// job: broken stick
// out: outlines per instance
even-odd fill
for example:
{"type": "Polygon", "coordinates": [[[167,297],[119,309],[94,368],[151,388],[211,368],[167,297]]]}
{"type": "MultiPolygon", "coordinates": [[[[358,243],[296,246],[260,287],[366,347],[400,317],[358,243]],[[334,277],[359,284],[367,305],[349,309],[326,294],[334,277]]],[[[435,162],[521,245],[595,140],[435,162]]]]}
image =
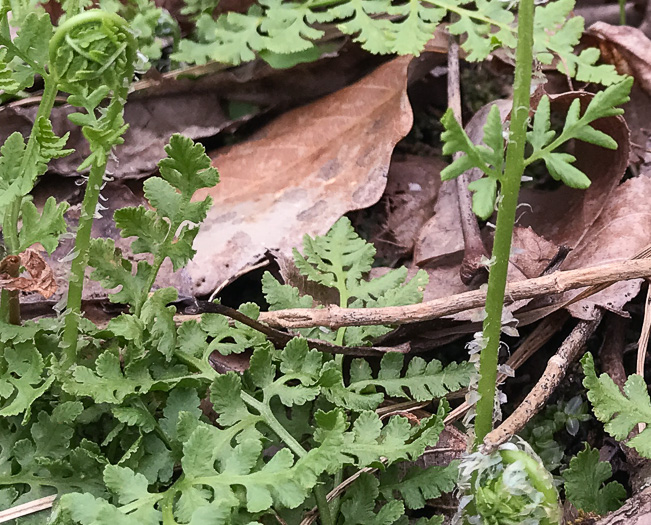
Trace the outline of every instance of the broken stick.
{"type": "MultiPolygon", "coordinates": [[[[394,307],[372,308],[342,308],[333,305],[322,309],[289,309],[261,313],[259,320],[273,327],[296,328],[323,326],[335,329],[346,326],[352,326],[404,324],[430,320],[450,315],[485,305],[486,290],[475,290],[418,304],[394,307]]],[[[651,259],[633,259],[610,264],[575,270],[555,272],[546,276],[515,282],[507,285],[505,299],[506,303],[552,294],[556,294],[579,288],[597,285],[612,284],[616,282],[651,276],[651,259]]]]}

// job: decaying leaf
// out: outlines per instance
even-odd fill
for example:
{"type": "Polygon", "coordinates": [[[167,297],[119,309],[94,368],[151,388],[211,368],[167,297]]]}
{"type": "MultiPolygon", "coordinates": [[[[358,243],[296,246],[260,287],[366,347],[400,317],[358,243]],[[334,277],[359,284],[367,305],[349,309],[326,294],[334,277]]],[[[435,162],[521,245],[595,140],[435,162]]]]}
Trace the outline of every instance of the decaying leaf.
{"type": "Polygon", "coordinates": [[[521,273],[525,278],[533,278],[541,276],[549,266],[553,264],[559,253],[559,246],[547,240],[534,232],[532,228],[527,228],[516,226],[513,232],[512,245],[510,261],[511,265],[521,273]]]}
{"type": "Polygon", "coordinates": [[[286,253],[300,244],[303,234],[323,235],[339,217],[349,211],[366,207],[376,202],[383,194],[391,154],[395,145],[411,128],[412,115],[406,93],[408,57],[402,57],[385,64],[355,84],[306,106],[284,114],[246,142],[216,153],[214,164],[221,173],[221,182],[216,188],[195,194],[195,199],[202,199],[209,193],[214,199],[214,204],[195,242],[196,256],[188,267],[197,294],[207,294],[221,287],[243,269],[261,259],[267,250],[276,249],[286,253]]]}
{"type": "MultiPolygon", "coordinates": [[[[181,133],[193,139],[200,139],[234,131],[252,118],[272,110],[280,112],[333,92],[358,79],[383,61],[382,57],[371,55],[355,45],[345,46],[345,52],[286,70],[274,69],[260,59],[228,70],[215,63],[183,71],[182,75],[177,71],[144,80],[136,84],[125,108],[125,120],[130,126],[125,135],[125,144],[115,149],[117,162],[111,161],[108,168],[117,179],[145,177],[155,172],[158,161],[165,156],[164,147],[172,133],[181,133]]],[[[49,164],[50,171],[67,176],[77,176],[76,169],[88,153],[88,147],[80,128],[72,125],[66,117],[77,110],[64,104],[55,107],[51,115],[54,129],[60,135],[70,131],[68,146],[76,152],[49,164]]],[[[40,99],[33,97],[0,106],[0,143],[15,130],[26,135],[30,132],[40,99]]]]}
{"type": "Polygon", "coordinates": [[[8,256],[0,262],[0,288],[25,292],[37,292],[47,299],[55,293],[57,286],[52,269],[38,252],[32,249],[28,249],[19,256],[8,256]],[[20,266],[24,267],[30,277],[12,277],[11,275],[16,273],[20,266]]]}
{"type": "MultiPolygon", "coordinates": [[[[648,204],[651,199],[651,177],[641,176],[627,181],[613,191],[605,207],[598,218],[587,232],[580,246],[570,253],[562,269],[582,268],[624,260],[629,258],[649,244],[651,237],[651,211],[648,204]]],[[[589,298],[570,306],[569,310],[573,316],[587,320],[594,319],[596,305],[621,314],[624,305],[632,299],[639,291],[642,280],[634,280],[614,284],[605,290],[589,298]]],[[[579,292],[571,292],[563,299],[569,299],[579,292]]]]}
{"type": "MultiPolygon", "coordinates": [[[[631,100],[625,106],[625,117],[631,131],[632,161],[636,162],[640,159],[647,163],[651,162],[651,156],[649,152],[651,144],[649,137],[651,132],[649,124],[651,120],[651,41],[641,30],[627,26],[616,26],[600,22],[592,25],[587,34],[598,40],[602,55],[602,59],[613,64],[620,73],[633,76],[635,80],[630,96],[631,100]]],[[[651,30],[651,25],[646,28],[651,30]]]]}

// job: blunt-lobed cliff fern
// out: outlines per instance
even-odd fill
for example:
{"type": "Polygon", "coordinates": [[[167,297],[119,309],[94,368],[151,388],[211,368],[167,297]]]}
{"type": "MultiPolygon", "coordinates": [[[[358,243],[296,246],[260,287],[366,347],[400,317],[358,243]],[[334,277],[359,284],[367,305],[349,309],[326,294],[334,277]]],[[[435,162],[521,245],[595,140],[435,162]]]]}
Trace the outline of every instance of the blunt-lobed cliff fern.
{"type": "MultiPolygon", "coordinates": [[[[202,64],[208,61],[236,64],[252,60],[259,53],[263,58],[276,55],[296,55],[298,61],[319,57],[320,40],[325,36],[328,25],[333,25],[343,34],[349,35],[365,49],[373,53],[420,54],[440,24],[451,14],[455,20],[446,27],[450,33],[461,37],[467,60],[478,61],[485,59],[495,48],[515,49],[517,31],[511,3],[486,0],[469,1],[411,0],[398,4],[385,0],[308,0],[300,2],[290,2],[279,0],[261,0],[244,13],[229,12],[213,18],[214,5],[204,2],[187,2],[186,13],[196,16],[196,38],[181,40],[173,58],[183,62],[202,64]]],[[[593,48],[574,53],[584,28],[583,18],[570,16],[574,5],[574,0],[558,0],[536,8],[534,26],[534,55],[540,63],[550,65],[558,55],[558,69],[582,81],[610,84],[620,79],[612,65],[598,65],[599,51],[593,48]]]]}
{"type": "MultiPolygon", "coordinates": [[[[101,2],[96,10],[85,0],[67,0],[57,28],[35,2],[15,0],[0,5],[0,86],[7,95],[19,95],[42,80],[43,94],[29,138],[14,132],[0,148],[0,216],[8,255],[0,268],[10,268],[0,304],[0,504],[5,509],[49,495],[57,495],[53,511],[29,519],[64,525],[209,524],[295,523],[315,513],[321,525],[408,525],[407,509],[422,509],[426,500],[454,489],[458,466],[463,493],[459,520],[469,524],[488,517],[552,525],[560,519],[558,496],[550,477],[528,446],[509,444],[489,456],[476,451],[458,465],[403,468],[400,462],[416,460],[439,439],[448,407],[445,396],[471,384],[475,366],[387,353],[377,360],[349,359],[312,349],[306,336],[343,345],[370,345],[392,327],[347,327],[334,332],[307,330],[279,347],[250,326],[210,313],[176,324],[177,289],[154,287],[160,267],[167,258],[178,271],[194,257],[193,242],[212,200],[193,201],[195,191],[217,185],[219,178],[202,146],[176,134],[171,138],[156,176],[143,185],[147,206],[119,209],[113,217],[121,236],[131,240],[131,252],[147,256],[136,263],[124,256],[111,239],[91,239],[90,231],[105,178],[107,160],[124,135],[123,108],[136,70],[161,57],[161,10],[144,0],[121,3],[101,2]],[[67,228],[63,217],[69,205],[49,199],[40,211],[28,196],[52,159],[68,154],[67,138],[55,135],[49,117],[59,92],[79,111],[69,117],[90,144],[90,154],[79,167],[86,181],[64,307],[57,317],[21,323],[18,287],[11,284],[31,247],[53,252],[67,228]],[[81,315],[82,286],[88,277],[101,283],[125,310],[101,328],[81,315]],[[251,353],[247,371],[219,374],[210,362],[212,353],[251,353]],[[399,411],[384,417],[376,409],[393,398],[432,403],[431,415],[424,417],[399,411]]],[[[303,3],[264,0],[245,13],[229,13],[213,19],[211,2],[192,1],[185,13],[196,17],[197,39],[181,41],[171,59],[192,63],[215,60],[233,65],[259,56],[290,55],[317,50],[325,28],[330,23],[374,53],[417,54],[448,14],[455,14],[449,32],[462,36],[469,60],[480,60],[497,47],[517,48],[515,104],[508,134],[494,111],[485,128],[484,145],[473,145],[449,114],[444,117],[446,153],[464,152],[443,174],[450,179],[474,165],[487,176],[474,185],[476,211],[484,217],[499,202],[495,264],[490,273],[486,349],[482,350],[476,432],[478,444],[492,426],[496,368],[506,264],[519,181],[526,164],[541,160],[554,176],[575,187],[586,187],[588,180],[558,148],[572,138],[612,148],[613,140],[590,126],[598,118],[618,114],[632,84],[601,64],[594,49],[572,54],[583,26],[580,18],[567,18],[574,3],[563,0],[534,8],[533,0],[521,0],[517,42],[513,14],[503,2],[407,2],[399,5],[379,0],[309,0],[303,3]],[[533,59],[549,65],[556,53],[562,70],[580,79],[612,84],[583,110],[575,103],[560,134],[550,130],[549,101],[543,97],[529,129],[529,94],[533,59]]],[[[263,289],[271,308],[326,306],[357,307],[395,306],[421,301],[426,275],[420,272],[410,279],[402,268],[368,280],[375,252],[343,218],[323,237],[305,237],[302,251],[294,251],[294,263],[306,286],[282,284],[266,273],[263,289]]],[[[635,380],[620,398],[603,380],[589,376],[590,401],[602,403],[597,415],[619,439],[645,418],[644,405],[624,407],[633,398],[647,402],[635,380]],[[616,409],[608,396],[624,405],[616,409]]],[[[258,304],[243,304],[239,312],[256,320],[258,304]]],[[[416,520],[417,525],[442,523],[441,515],[416,520]]],[[[629,442],[645,453],[641,438],[629,442]]],[[[173,26],[165,37],[178,41],[173,26]]]]}

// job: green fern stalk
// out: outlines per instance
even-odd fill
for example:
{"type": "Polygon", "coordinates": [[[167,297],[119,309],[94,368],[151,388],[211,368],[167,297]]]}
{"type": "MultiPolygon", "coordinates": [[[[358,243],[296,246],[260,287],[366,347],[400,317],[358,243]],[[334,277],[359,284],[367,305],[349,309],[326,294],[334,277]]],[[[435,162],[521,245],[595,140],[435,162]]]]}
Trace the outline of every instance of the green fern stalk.
{"type": "MultiPolygon", "coordinates": [[[[93,70],[84,72],[83,80],[62,81],[65,87],[80,98],[86,107],[89,119],[85,119],[85,134],[90,143],[92,155],[83,165],[91,165],[76,237],[68,289],[67,310],[63,339],[63,346],[65,353],[64,365],[72,363],[76,355],[78,331],[85,271],[88,261],[91,231],[109,155],[112,147],[121,142],[121,134],[127,128],[122,125],[122,114],[130,82],[133,78],[136,47],[135,41],[125,20],[118,16],[97,10],[92,10],[72,17],[57,29],[50,43],[51,60],[53,68],[60,64],[68,67],[59,48],[63,45],[70,44],[74,52],[80,53],[93,70]],[[99,26],[110,44],[102,50],[105,63],[101,61],[90,51],[84,52],[71,42],[70,34],[89,25],[99,26]],[[100,113],[99,119],[94,114],[99,100],[92,103],[93,91],[108,83],[112,100],[108,108],[100,113]],[[89,83],[82,82],[88,78],[89,83]],[[111,107],[115,103],[119,107],[111,107]]],[[[63,76],[71,72],[65,69],[59,73],[63,76]]]]}
{"type": "Polygon", "coordinates": [[[490,268],[486,304],[486,317],[483,328],[483,333],[486,343],[480,354],[480,377],[478,387],[480,398],[477,403],[475,426],[476,444],[480,444],[492,428],[498,359],[501,329],[501,322],[512,236],[521,180],[525,165],[524,159],[527,125],[529,115],[533,57],[533,36],[534,0],[520,0],[518,14],[518,43],[517,47],[512,116],[510,126],[504,174],[501,185],[501,200],[499,204],[492,258],[494,265],[490,268]]]}
{"type": "Polygon", "coordinates": [[[75,256],[71,264],[67,303],[67,311],[63,339],[63,346],[66,350],[68,362],[72,363],[76,354],[76,350],[84,280],[84,275],[88,262],[88,253],[90,242],[92,225],[106,168],[106,162],[99,165],[93,165],[90,171],[83,200],[74,246],[75,256]]]}

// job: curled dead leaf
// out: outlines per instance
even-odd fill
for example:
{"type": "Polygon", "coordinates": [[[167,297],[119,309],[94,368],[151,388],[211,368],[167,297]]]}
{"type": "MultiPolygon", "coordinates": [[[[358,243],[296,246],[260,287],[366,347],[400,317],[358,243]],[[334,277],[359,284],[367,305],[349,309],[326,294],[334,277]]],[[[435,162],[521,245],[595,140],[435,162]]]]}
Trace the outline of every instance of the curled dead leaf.
{"type": "Polygon", "coordinates": [[[0,287],[5,289],[26,292],[37,292],[47,299],[51,297],[56,291],[57,287],[53,272],[49,265],[37,251],[28,248],[26,251],[20,254],[20,257],[13,255],[5,257],[0,263],[0,287]],[[30,277],[24,277],[16,276],[19,272],[21,265],[28,273],[30,277]]]}
{"type": "Polygon", "coordinates": [[[633,76],[638,84],[649,94],[651,94],[651,42],[641,30],[633,27],[621,25],[611,25],[604,22],[596,22],[589,27],[587,33],[598,39],[602,60],[614,65],[620,74],[633,76]]]}

